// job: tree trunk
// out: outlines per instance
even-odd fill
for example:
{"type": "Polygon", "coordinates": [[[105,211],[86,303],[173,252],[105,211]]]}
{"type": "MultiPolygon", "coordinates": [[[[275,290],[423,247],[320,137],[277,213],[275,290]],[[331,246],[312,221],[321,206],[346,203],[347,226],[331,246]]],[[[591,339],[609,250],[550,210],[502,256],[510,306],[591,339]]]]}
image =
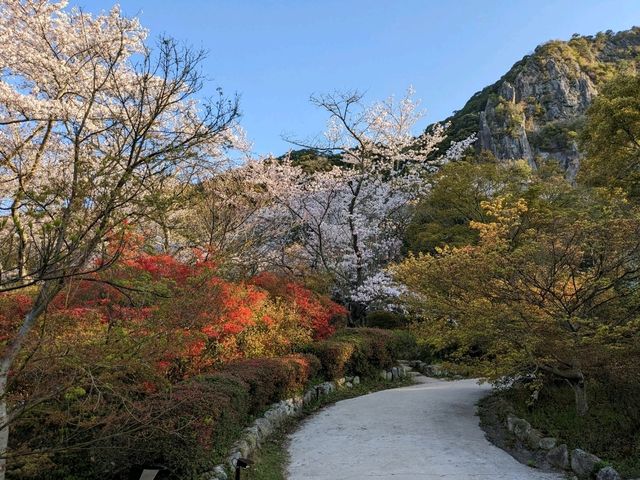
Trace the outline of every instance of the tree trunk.
{"type": "Polygon", "coordinates": [[[542,370],[550,373],[566,381],[574,391],[575,399],[576,412],[579,416],[583,416],[587,413],[588,409],[586,386],[584,375],[579,366],[578,362],[574,362],[573,368],[567,369],[564,370],[553,366],[542,364],[538,365],[542,370]]]}
{"type": "Polygon", "coordinates": [[[366,316],[365,314],[366,310],[366,306],[360,302],[355,302],[351,301],[348,305],[349,309],[349,326],[354,327],[363,327],[367,326],[365,323],[366,316]]]}
{"type": "Polygon", "coordinates": [[[588,410],[588,405],[586,387],[584,380],[579,380],[570,382],[575,394],[575,400],[576,412],[578,416],[585,416],[588,410]]]}
{"type": "Polygon", "coordinates": [[[7,406],[7,390],[9,373],[20,351],[27,336],[33,327],[36,321],[48,305],[51,300],[60,289],[62,285],[61,280],[46,282],[42,285],[34,302],[31,311],[26,314],[22,324],[11,341],[8,342],[0,358],[0,480],[5,480],[8,448],[9,431],[11,416],[7,406]]]}
{"type": "Polygon", "coordinates": [[[9,435],[9,421],[6,402],[6,395],[7,375],[3,374],[0,378],[0,480],[4,480],[6,473],[6,466],[7,462],[6,458],[9,435]]]}
{"type": "Polygon", "coordinates": [[[19,204],[21,200],[21,195],[17,195],[11,206],[11,214],[13,225],[16,231],[17,237],[17,278],[18,282],[23,282],[26,275],[26,250],[27,240],[20,216],[19,209],[19,204]]]}

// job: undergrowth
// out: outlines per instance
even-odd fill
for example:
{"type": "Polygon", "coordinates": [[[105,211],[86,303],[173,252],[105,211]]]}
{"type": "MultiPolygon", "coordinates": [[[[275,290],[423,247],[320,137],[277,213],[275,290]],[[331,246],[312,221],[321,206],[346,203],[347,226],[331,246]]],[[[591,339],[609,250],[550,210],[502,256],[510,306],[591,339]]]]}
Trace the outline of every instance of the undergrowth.
{"type": "Polygon", "coordinates": [[[588,386],[589,402],[589,412],[584,416],[578,416],[575,411],[573,391],[567,386],[561,385],[552,386],[541,391],[537,402],[531,406],[527,406],[531,391],[521,388],[500,393],[513,407],[516,415],[527,420],[535,427],[567,444],[570,449],[580,448],[596,455],[612,465],[622,475],[627,478],[640,477],[640,386],[605,385],[591,382],[588,386]]]}

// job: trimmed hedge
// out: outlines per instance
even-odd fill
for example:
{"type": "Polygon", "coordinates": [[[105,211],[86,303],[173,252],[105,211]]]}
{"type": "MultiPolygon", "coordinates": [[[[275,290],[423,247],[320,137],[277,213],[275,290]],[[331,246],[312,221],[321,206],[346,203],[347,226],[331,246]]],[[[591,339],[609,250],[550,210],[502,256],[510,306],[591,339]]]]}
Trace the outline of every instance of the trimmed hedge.
{"type": "Polygon", "coordinates": [[[301,392],[311,379],[317,376],[321,369],[321,364],[318,358],[312,355],[294,355],[285,357],[249,359],[230,363],[222,369],[218,376],[228,376],[241,382],[246,388],[250,398],[250,410],[255,413],[265,409],[268,405],[301,392]]]}
{"type": "Polygon", "coordinates": [[[365,320],[365,324],[369,327],[373,328],[392,329],[407,327],[409,321],[406,316],[398,313],[385,311],[374,311],[367,314],[365,320]]]}
{"type": "Polygon", "coordinates": [[[339,331],[331,337],[323,341],[317,342],[307,347],[306,351],[315,355],[321,362],[323,376],[328,379],[335,379],[347,375],[372,376],[381,370],[391,367],[394,359],[411,357],[417,349],[415,341],[408,332],[386,330],[374,328],[348,328],[339,331]]]}
{"type": "Polygon", "coordinates": [[[409,333],[370,328],[342,329],[328,339],[306,346],[306,353],[284,357],[247,359],[232,362],[208,374],[199,376],[154,393],[146,393],[127,400],[91,392],[82,400],[100,405],[93,413],[106,412],[99,421],[92,420],[95,427],[82,432],[83,439],[75,438],[74,443],[85,442],[86,449],[27,457],[9,473],[8,479],[57,480],[87,480],[95,478],[109,478],[120,480],[136,477],[136,468],[145,465],[167,465],[172,479],[194,479],[223,460],[245,426],[267,409],[270,404],[302,392],[313,381],[331,380],[347,375],[371,376],[392,366],[395,358],[406,357],[407,350],[416,347],[409,333]]]}
{"type": "MultiPolygon", "coordinates": [[[[271,404],[299,393],[317,376],[321,369],[320,361],[315,356],[299,354],[284,357],[251,359],[232,362],[209,374],[199,376],[154,393],[150,393],[126,400],[106,394],[87,397],[82,401],[96,402],[97,407],[93,415],[102,415],[101,421],[94,421],[95,427],[81,431],[82,438],[73,438],[74,443],[87,445],[83,449],[23,457],[21,462],[13,462],[8,479],[57,480],[87,480],[97,478],[126,479],[139,477],[139,471],[143,465],[164,465],[170,468],[172,479],[193,479],[223,460],[242,429],[271,404]]],[[[51,429],[51,435],[64,435],[62,430],[51,429]]],[[[39,422],[51,424],[52,418],[41,418],[39,422]]]]}
{"type": "Polygon", "coordinates": [[[162,429],[154,431],[151,439],[144,436],[138,450],[153,444],[153,448],[146,449],[150,455],[144,463],[172,465],[174,478],[191,478],[214,465],[226,455],[231,445],[238,437],[242,429],[255,417],[260,415],[271,404],[288,397],[301,393],[308,383],[317,376],[321,368],[320,361],[312,355],[291,355],[285,357],[248,359],[231,362],[212,374],[200,376],[173,389],[164,403],[170,408],[177,403],[181,406],[170,415],[162,429]]]}

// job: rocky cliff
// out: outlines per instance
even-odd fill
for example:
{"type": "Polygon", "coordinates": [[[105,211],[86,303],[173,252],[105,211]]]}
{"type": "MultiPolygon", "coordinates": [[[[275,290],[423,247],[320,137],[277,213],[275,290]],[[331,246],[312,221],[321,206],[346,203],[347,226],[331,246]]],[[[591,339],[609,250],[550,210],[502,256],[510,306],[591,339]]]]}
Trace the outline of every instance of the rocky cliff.
{"type": "Polygon", "coordinates": [[[460,140],[475,132],[478,137],[477,148],[491,151],[498,159],[525,159],[534,167],[545,159],[553,159],[559,162],[571,178],[576,174],[580,159],[577,138],[586,111],[601,85],[618,73],[636,73],[640,67],[640,27],[635,27],[630,30],[614,33],[609,31],[592,36],[574,35],[570,41],[551,41],[536,48],[534,52],[515,64],[499,81],[477,93],[462,108],[444,122],[451,122],[449,139],[460,140]]]}

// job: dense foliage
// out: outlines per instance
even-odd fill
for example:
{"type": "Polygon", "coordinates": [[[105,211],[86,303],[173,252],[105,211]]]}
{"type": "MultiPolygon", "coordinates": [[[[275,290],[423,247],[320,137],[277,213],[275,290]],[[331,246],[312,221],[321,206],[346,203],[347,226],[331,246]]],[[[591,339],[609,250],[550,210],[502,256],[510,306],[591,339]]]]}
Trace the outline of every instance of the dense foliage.
{"type": "MultiPolygon", "coordinates": [[[[285,357],[315,339],[321,339],[331,334],[346,312],[343,308],[296,283],[265,274],[245,283],[227,281],[216,275],[214,266],[205,260],[187,264],[167,255],[145,253],[136,249],[125,252],[109,269],[69,282],[51,303],[46,315],[40,320],[38,334],[30,338],[11,378],[9,399],[16,407],[10,476],[17,478],[40,478],[42,471],[57,472],[46,478],[68,478],[62,474],[79,458],[90,452],[112,451],[93,455],[91,475],[76,478],[92,478],[107,471],[125,474],[132,465],[154,460],[166,462],[179,471],[195,471],[203,465],[192,460],[203,452],[224,448],[248,416],[284,395],[301,389],[321,368],[314,358],[285,357]],[[187,442],[176,451],[177,440],[187,442]],[[34,450],[43,450],[43,455],[31,455],[34,450]],[[237,361],[249,357],[257,360],[237,361]]],[[[25,293],[0,294],[4,322],[17,322],[34,300],[25,293]]]]}
{"type": "Polygon", "coordinates": [[[424,320],[416,327],[434,348],[451,358],[476,365],[484,376],[500,384],[523,378],[529,379],[534,392],[561,378],[573,388],[577,413],[584,416],[589,408],[586,386],[589,381],[615,381],[634,385],[639,381],[637,365],[640,328],[638,283],[640,274],[640,215],[635,198],[633,123],[639,110],[631,92],[638,80],[620,76],[604,90],[604,95],[590,108],[584,144],[589,155],[584,174],[588,184],[573,185],[549,167],[514,175],[513,165],[453,166],[441,170],[442,180],[429,194],[436,200],[424,208],[429,214],[415,217],[412,238],[431,238],[436,231],[440,237],[426,249],[414,240],[412,244],[428,253],[410,256],[395,268],[396,278],[408,286],[405,304],[424,320]],[[477,186],[488,185],[479,199],[477,186]],[[451,201],[440,201],[440,196],[449,193],[451,201]],[[461,220],[451,225],[452,216],[461,220]]]}
{"type": "MultiPolygon", "coordinates": [[[[498,161],[486,152],[472,152],[481,111],[490,100],[507,136],[517,135],[525,105],[500,98],[498,83],[483,90],[451,118],[451,128],[434,124],[417,137],[413,130],[423,115],[410,89],[405,97],[365,105],[361,93],[349,92],[312,97],[312,102],[329,116],[323,139],[279,158],[250,158],[238,121],[237,99],[200,94],[206,83],[199,70],[204,55],[164,37],[152,49],[138,20],[124,17],[118,7],[96,16],[46,0],[0,0],[0,339],[0,478],[55,479],[126,478],[137,465],[166,463],[175,478],[192,478],[221,459],[241,428],[270,404],[316,381],[350,375],[373,376],[399,358],[436,357],[465,364],[496,384],[526,383],[531,408],[557,393],[559,380],[572,387],[577,417],[591,418],[589,391],[637,392],[640,381],[640,204],[640,83],[633,67],[603,60],[609,50],[621,50],[638,31],[547,43],[503,77],[511,81],[524,65],[555,59],[567,61],[602,87],[584,122],[564,119],[544,125],[531,136],[532,145],[551,150],[573,144],[579,129],[586,158],[576,182],[567,180],[551,162],[498,161]],[[249,157],[238,165],[227,156],[230,148],[249,157]],[[347,324],[381,328],[345,328],[347,324]]],[[[638,453],[636,436],[630,448],[612,444],[613,455],[638,453]]],[[[621,403],[628,412],[639,405],[631,394],[621,403]]],[[[541,115],[542,104],[525,107],[541,115]]],[[[638,416],[624,413],[632,426],[638,416]]]]}
{"type": "Polygon", "coordinates": [[[294,354],[276,357],[237,359],[173,382],[164,369],[148,368],[139,353],[131,356],[114,348],[99,357],[99,363],[92,363],[97,357],[62,361],[47,367],[48,372],[60,370],[54,381],[68,383],[22,415],[15,423],[9,478],[56,479],[91,479],[107,475],[111,478],[127,478],[137,466],[159,464],[169,466],[173,478],[192,478],[223,460],[230,446],[247,423],[274,402],[301,393],[311,382],[339,377],[335,365],[339,362],[354,374],[369,375],[391,365],[392,356],[411,354],[412,342],[410,337],[373,329],[350,329],[345,332],[305,348],[315,352],[327,352],[326,345],[339,345],[345,354],[338,359],[331,355],[294,354]]]}
{"type": "Polygon", "coordinates": [[[347,375],[369,376],[374,375],[382,369],[389,369],[397,358],[411,358],[416,356],[417,347],[412,336],[406,332],[400,331],[389,331],[372,328],[358,328],[356,329],[343,329],[330,338],[323,341],[313,343],[307,347],[307,351],[320,359],[323,374],[326,378],[335,379],[347,375]]]}
{"type": "Polygon", "coordinates": [[[581,179],[587,184],[606,188],[617,187],[623,188],[631,199],[637,202],[640,195],[640,146],[638,141],[640,134],[640,77],[624,75],[607,84],[590,108],[587,127],[584,131],[582,142],[588,157],[580,173],[581,179]]]}

